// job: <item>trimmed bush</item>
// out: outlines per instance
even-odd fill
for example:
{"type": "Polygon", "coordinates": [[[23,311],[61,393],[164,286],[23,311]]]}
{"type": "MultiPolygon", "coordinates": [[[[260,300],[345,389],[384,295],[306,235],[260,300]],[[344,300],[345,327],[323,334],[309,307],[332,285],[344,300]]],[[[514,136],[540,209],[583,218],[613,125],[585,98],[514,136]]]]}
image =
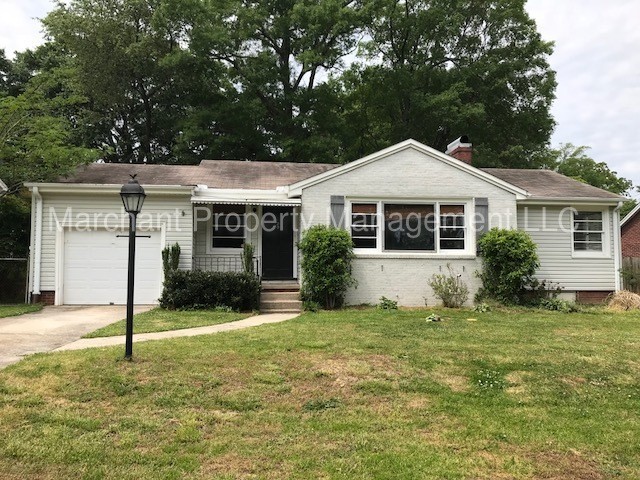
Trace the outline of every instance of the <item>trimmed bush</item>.
{"type": "Polygon", "coordinates": [[[255,275],[247,273],[225,272],[208,272],[196,270],[192,271],[171,271],[165,279],[163,292],[160,301],[161,307],[169,309],[211,309],[219,307],[228,307],[237,311],[250,311],[259,309],[260,288],[261,290],[259,279],[255,275]]]}
{"type": "Polygon", "coordinates": [[[533,276],[539,266],[539,260],[536,252],[537,246],[526,232],[518,230],[511,230],[494,228],[485,234],[478,242],[480,254],[483,258],[483,270],[479,275],[483,284],[479,297],[489,297],[506,304],[520,303],[526,288],[534,283],[533,276]]]}
{"type": "Polygon", "coordinates": [[[307,230],[298,246],[302,255],[301,266],[303,274],[302,296],[304,300],[316,302],[329,309],[338,307],[343,304],[346,291],[348,287],[355,284],[351,274],[351,262],[354,257],[352,239],[347,231],[323,225],[316,225],[307,230]]]}
{"type": "Polygon", "coordinates": [[[162,250],[163,270],[165,277],[171,272],[178,270],[181,250],[180,245],[176,242],[174,245],[168,246],[162,250]]]}

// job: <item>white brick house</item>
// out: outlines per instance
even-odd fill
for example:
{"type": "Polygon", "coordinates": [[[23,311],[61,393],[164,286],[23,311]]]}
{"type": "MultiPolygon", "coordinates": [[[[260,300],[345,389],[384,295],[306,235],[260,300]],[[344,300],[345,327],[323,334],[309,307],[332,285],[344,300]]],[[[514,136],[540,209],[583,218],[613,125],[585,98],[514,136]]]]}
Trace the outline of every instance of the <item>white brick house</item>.
{"type": "Polygon", "coordinates": [[[476,250],[477,236],[491,227],[518,228],[528,231],[537,243],[541,262],[540,277],[560,285],[568,298],[594,300],[620,288],[620,263],[619,210],[624,198],[544,170],[477,169],[471,165],[471,146],[463,138],[451,144],[446,155],[411,139],[346,165],[232,161],[204,161],[195,166],[95,164],[80,168],[76,174],[58,182],[29,184],[33,197],[30,275],[31,299],[56,304],[93,303],[124,303],[126,284],[125,240],[116,236],[128,227],[118,194],[130,174],[136,173],[148,195],[139,224],[151,237],[139,240],[137,302],[152,303],[159,297],[162,279],[160,250],[177,241],[181,247],[181,268],[232,270],[240,268],[240,252],[244,243],[254,244],[257,271],[264,280],[299,280],[297,242],[311,224],[331,224],[349,230],[354,240],[356,286],[348,291],[347,304],[377,303],[383,295],[410,307],[438,303],[427,283],[430,277],[451,265],[475,294],[479,286],[475,273],[481,266],[476,250]]]}

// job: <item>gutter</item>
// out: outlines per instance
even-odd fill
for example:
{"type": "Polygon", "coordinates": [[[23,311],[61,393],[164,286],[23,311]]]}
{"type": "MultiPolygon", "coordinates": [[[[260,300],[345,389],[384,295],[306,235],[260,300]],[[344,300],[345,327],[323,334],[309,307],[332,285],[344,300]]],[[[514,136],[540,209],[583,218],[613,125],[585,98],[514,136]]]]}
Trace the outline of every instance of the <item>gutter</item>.
{"type": "MultiPolygon", "coordinates": [[[[66,183],[25,183],[24,185],[31,189],[38,188],[41,193],[91,193],[114,194],[119,194],[123,184],[88,184],[66,183]]],[[[142,184],[145,191],[157,194],[172,195],[181,195],[190,194],[195,186],[179,185],[148,185],[142,184]]]]}
{"type": "Polygon", "coordinates": [[[619,213],[624,203],[623,201],[619,201],[616,207],[613,211],[614,215],[613,219],[614,223],[613,227],[614,255],[615,284],[616,293],[622,289],[621,275],[622,261],[621,242],[620,221],[620,217],[619,213]]]}
{"type": "Polygon", "coordinates": [[[32,295],[40,295],[41,277],[42,238],[43,199],[37,186],[31,187],[32,193],[32,208],[35,207],[32,211],[32,217],[33,231],[32,235],[33,241],[32,245],[33,251],[33,287],[32,295]]]}

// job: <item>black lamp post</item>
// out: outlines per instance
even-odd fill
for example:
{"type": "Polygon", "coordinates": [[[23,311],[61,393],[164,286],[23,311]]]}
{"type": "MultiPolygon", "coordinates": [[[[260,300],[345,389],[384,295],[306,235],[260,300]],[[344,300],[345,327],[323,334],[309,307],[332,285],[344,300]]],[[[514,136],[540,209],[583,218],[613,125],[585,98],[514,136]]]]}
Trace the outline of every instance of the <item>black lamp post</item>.
{"type": "Polygon", "coordinates": [[[125,358],[130,360],[132,356],[133,330],[133,312],[134,290],[135,254],[136,230],[136,222],[138,213],[141,211],[146,195],[144,190],[136,179],[136,175],[132,175],[128,183],[122,186],[120,193],[125,210],[129,215],[130,226],[129,233],[128,283],[127,298],[126,330],[125,358]]]}

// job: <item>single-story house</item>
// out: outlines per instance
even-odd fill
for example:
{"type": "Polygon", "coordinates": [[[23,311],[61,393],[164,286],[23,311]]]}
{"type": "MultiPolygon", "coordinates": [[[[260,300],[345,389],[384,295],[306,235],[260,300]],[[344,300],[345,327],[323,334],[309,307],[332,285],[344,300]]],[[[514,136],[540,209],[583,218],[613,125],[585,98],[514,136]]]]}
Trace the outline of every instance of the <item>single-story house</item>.
{"type": "Polygon", "coordinates": [[[623,218],[621,222],[621,231],[622,253],[622,257],[640,258],[640,215],[638,214],[640,211],[640,204],[639,204],[623,218]]]}
{"type": "Polygon", "coordinates": [[[377,303],[382,295],[409,306],[435,305],[438,301],[427,283],[434,273],[446,272],[449,264],[474,294],[480,286],[476,273],[482,266],[475,247],[478,236],[492,227],[517,228],[527,231],[537,244],[541,264],[538,276],[560,286],[565,297],[582,301],[599,300],[619,288],[621,256],[619,210],[624,198],[550,171],[476,168],[472,164],[472,147],[465,136],[450,144],[446,154],[410,139],[345,165],[246,161],[203,161],[196,166],[164,165],[91,164],[54,183],[28,183],[32,196],[30,291],[32,300],[52,304],[123,304],[126,299],[127,239],[117,236],[127,232],[128,222],[118,192],[134,172],[148,194],[137,224],[149,236],[137,239],[136,303],[155,303],[161,292],[162,278],[161,249],[177,242],[181,248],[180,269],[239,270],[242,266],[240,254],[245,241],[255,245],[255,265],[264,283],[280,280],[296,281],[301,278],[297,242],[311,224],[332,224],[351,232],[355,249],[353,272],[358,284],[348,290],[347,304],[377,303]]]}

